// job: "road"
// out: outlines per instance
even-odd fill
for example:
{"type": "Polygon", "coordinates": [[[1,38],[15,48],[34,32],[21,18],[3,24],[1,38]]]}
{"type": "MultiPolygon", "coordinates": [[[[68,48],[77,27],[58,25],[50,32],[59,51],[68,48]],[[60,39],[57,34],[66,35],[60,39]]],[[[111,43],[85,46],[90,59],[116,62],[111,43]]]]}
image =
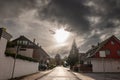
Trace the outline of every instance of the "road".
{"type": "Polygon", "coordinates": [[[52,72],[45,76],[40,79],[37,80],[80,80],[78,78],[67,69],[63,67],[56,67],[52,72]]]}

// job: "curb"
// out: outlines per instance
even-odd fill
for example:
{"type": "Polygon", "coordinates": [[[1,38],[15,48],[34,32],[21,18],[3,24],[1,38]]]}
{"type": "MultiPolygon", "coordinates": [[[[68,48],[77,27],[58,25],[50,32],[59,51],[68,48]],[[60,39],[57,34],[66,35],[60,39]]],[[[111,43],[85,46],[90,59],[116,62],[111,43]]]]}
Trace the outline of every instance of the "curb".
{"type": "Polygon", "coordinates": [[[48,73],[44,74],[34,80],[37,80],[47,75],[53,71],[54,70],[50,70],[48,73]]]}
{"type": "Polygon", "coordinates": [[[25,77],[32,75],[34,75],[40,72],[36,72],[34,73],[25,75],[18,77],[13,78],[11,79],[11,78],[7,80],[19,80],[20,80],[25,77]]]}
{"type": "Polygon", "coordinates": [[[75,77],[79,80],[81,80],[74,72],[70,70],[71,73],[75,76],[77,76],[75,77]]]}

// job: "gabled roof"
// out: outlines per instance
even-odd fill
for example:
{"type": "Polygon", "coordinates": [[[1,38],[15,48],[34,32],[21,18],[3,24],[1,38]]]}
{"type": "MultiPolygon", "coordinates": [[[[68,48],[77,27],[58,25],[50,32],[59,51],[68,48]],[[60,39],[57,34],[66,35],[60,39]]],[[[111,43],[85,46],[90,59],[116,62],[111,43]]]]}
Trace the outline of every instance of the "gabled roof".
{"type": "Polygon", "coordinates": [[[112,39],[112,38],[116,40],[120,43],[120,40],[113,35],[104,41],[100,43],[98,44],[100,45],[95,46],[87,51],[86,53],[86,57],[89,58],[89,57],[93,57],[96,53],[97,52],[103,47],[104,47],[104,46],[108,41],[112,39]]]}
{"type": "Polygon", "coordinates": [[[39,48],[39,46],[24,36],[21,36],[17,38],[11,41],[11,42],[15,42],[15,45],[18,40],[22,40],[25,41],[23,40],[27,41],[33,45],[25,45],[27,46],[21,45],[23,47],[35,48],[39,48]]]}
{"type": "Polygon", "coordinates": [[[45,50],[40,47],[43,55],[49,57],[50,57],[45,50]]]}
{"type": "Polygon", "coordinates": [[[0,40],[2,36],[4,38],[6,39],[9,40],[12,38],[12,35],[8,33],[7,33],[5,28],[0,28],[0,40]]]}

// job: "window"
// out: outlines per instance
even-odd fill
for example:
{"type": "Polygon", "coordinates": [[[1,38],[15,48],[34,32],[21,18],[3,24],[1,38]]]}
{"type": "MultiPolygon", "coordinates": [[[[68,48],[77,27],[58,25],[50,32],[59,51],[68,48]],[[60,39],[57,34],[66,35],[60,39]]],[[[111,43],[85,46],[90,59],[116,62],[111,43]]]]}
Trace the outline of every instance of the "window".
{"type": "Polygon", "coordinates": [[[28,42],[27,41],[23,41],[23,45],[27,45],[28,42]]]}
{"type": "Polygon", "coordinates": [[[120,57],[120,50],[118,50],[117,53],[120,57]]]}
{"type": "Polygon", "coordinates": [[[20,43],[18,39],[17,44],[19,44],[20,43]]]}
{"type": "Polygon", "coordinates": [[[111,43],[113,46],[115,44],[112,40],[111,43]]]}
{"type": "Polygon", "coordinates": [[[22,41],[19,41],[19,44],[22,44],[22,41]]]}
{"type": "Polygon", "coordinates": [[[107,55],[110,55],[110,50],[105,50],[105,54],[107,55]]]}
{"type": "Polygon", "coordinates": [[[18,40],[17,43],[18,44],[22,44],[22,41],[18,40]]]}
{"type": "Polygon", "coordinates": [[[99,54],[100,57],[106,57],[105,52],[106,51],[100,51],[99,54]]]}

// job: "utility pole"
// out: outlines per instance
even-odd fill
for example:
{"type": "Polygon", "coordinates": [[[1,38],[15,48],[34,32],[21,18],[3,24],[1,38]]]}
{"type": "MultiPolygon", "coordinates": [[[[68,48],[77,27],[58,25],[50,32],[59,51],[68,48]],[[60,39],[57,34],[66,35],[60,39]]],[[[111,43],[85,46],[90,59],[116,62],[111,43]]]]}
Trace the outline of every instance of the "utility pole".
{"type": "Polygon", "coordinates": [[[17,46],[17,50],[15,55],[14,60],[13,66],[11,79],[13,79],[15,70],[15,65],[16,67],[15,63],[16,65],[16,60],[19,50],[20,46],[17,46]]]}

